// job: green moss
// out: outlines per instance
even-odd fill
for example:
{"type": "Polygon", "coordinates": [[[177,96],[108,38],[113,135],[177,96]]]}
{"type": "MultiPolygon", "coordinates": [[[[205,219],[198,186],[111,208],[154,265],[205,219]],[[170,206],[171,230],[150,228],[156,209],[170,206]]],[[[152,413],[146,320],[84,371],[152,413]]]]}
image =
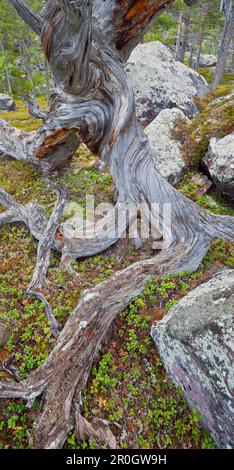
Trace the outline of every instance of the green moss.
{"type": "Polygon", "coordinates": [[[17,202],[24,203],[28,202],[32,200],[42,204],[50,210],[56,198],[55,194],[51,191],[49,191],[47,186],[35,168],[26,162],[22,161],[5,161],[0,163],[0,186],[12,195],[17,201],[17,202]]]}
{"type": "Polygon", "coordinates": [[[196,200],[197,203],[205,209],[215,214],[234,216],[234,210],[229,206],[225,203],[221,196],[215,193],[214,192],[211,196],[209,195],[198,196],[196,200]]]}
{"type": "MultiPolygon", "coordinates": [[[[8,122],[13,126],[27,132],[33,131],[38,129],[43,122],[39,119],[33,119],[29,114],[26,106],[21,100],[16,100],[16,107],[15,111],[9,111],[11,112],[4,111],[0,111],[0,118],[8,122]]],[[[41,107],[44,108],[46,107],[46,100],[43,96],[38,98],[38,102],[41,107]]]]}
{"type": "MultiPolygon", "coordinates": [[[[233,89],[234,80],[234,76],[233,74],[229,72],[225,72],[222,82],[217,88],[214,93],[217,95],[218,93],[222,93],[222,95],[231,93],[233,89]]],[[[212,67],[201,67],[196,71],[206,79],[209,84],[211,84],[214,76],[215,69],[212,67]]]]}
{"type": "Polygon", "coordinates": [[[218,103],[212,105],[212,101],[218,97],[223,96],[223,89],[221,94],[217,90],[215,94],[210,94],[202,101],[197,102],[201,108],[201,112],[195,116],[193,120],[189,122],[179,119],[171,136],[182,143],[182,152],[187,164],[188,168],[195,168],[201,161],[208,149],[209,143],[212,137],[224,137],[233,131],[234,127],[234,98],[229,98],[225,99],[218,103]]]}
{"type": "Polygon", "coordinates": [[[215,214],[226,215],[234,216],[234,211],[232,207],[228,205],[222,196],[214,191],[210,192],[210,195],[205,194],[201,194],[203,187],[203,182],[198,178],[194,180],[194,173],[189,172],[184,175],[181,181],[177,185],[177,189],[183,194],[187,197],[191,199],[199,205],[205,209],[215,214]]]}
{"type": "Polygon", "coordinates": [[[204,77],[209,84],[211,84],[214,74],[213,69],[212,71],[210,67],[202,67],[198,68],[197,72],[204,77]]]}
{"type": "Polygon", "coordinates": [[[73,173],[65,174],[61,174],[61,182],[64,182],[68,190],[69,194],[69,199],[72,201],[77,201],[81,206],[85,206],[86,202],[86,195],[95,195],[95,204],[98,204],[102,202],[113,202],[114,189],[115,187],[111,175],[107,172],[103,174],[91,167],[87,167],[79,168],[78,172],[76,168],[73,173]]]}
{"type": "Polygon", "coordinates": [[[23,120],[17,119],[19,120],[14,120],[10,121],[10,124],[15,127],[23,131],[28,132],[35,131],[41,126],[42,122],[42,120],[38,119],[31,119],[23,120]]]}

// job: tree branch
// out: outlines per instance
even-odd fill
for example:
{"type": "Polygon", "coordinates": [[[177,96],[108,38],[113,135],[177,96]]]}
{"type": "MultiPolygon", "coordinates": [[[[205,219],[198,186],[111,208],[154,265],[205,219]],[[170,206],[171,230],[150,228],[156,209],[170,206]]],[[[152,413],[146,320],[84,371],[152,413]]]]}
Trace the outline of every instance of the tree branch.
{"type": "Polygon", "coordinates": [[[37,34],[39,35],[41,34],[42,24],[41,18],[29,8],[25,5],[23,1],[19,0],[8,0],[8,3],[14,7],[17,12],[18,16],[37,34]]]}
{"type": "Polygon", "coordinates": [[[4,190],[0,188],[0,203],[8,210],[0,214],[0,225],[7,223],[16,222],[21,222],[25,223],[28,227],[31,233],[36,239],[40,240],[47,225],[47,219],[44,208],[43,206],[36,205],[30,202],[24,206],[19,204],[4,190]]]}
{"type": "Polygon", "coordinates": [[[57,321],[53,314],[51,306],[42,293],[35,290],[29,289],[31,290],[27,290],[27,295],[32,295],[34,296],[44,304],[45,309],[47,318],[50,324],[51,330],[52,333],[55,338],[59,338],[58,337],[62,328],[61,324],[57,321]]]}
{"type": "Polygon", "coordinates": [[[115,274],[111,278],[89,291],[84,291],[79,303],[70,316],[58,339],[57,344],[44,363],[36,370],[31,373],[28,380],[15,384],[11,382],[0,382],[0,396],[29,399],[34,398],[47,388],[45,405],[35,430],[32,444],[33,448],[61,448],[72,425],[71,415],[72,401],[75,391],[78,397],[86,385],[93,362],[108,329],[117,315],[127,307],[132,298],[140,294],[149,278],[155,275],[160,277],[166,273],[173,274],[182,270],[191,270],[190,258],[191,252],[196,253],[197,257],[196,265],[192,266],[192,271],[196,269],[208,248],[209,244],[201,248],[200,239],[193,240],[189,239],[175,247],[163,252],[151,259],[138,262],[115,274]]]}
{"type": "Polygon", "coordinates": [[[35,93],[31,93],[31,95],[27,94],[29,95],[19,95],[19,96],[27,107],[29,113],[33,118],[45,120],[46,116],[47,116],[47,112],[40,108],[35,95],[33,94],[35,93]]]}
{"type": "Polygon", "coordinates": [[[112,42],[125,60],[129,57],[130,53],[139,42],[156,16],[164,11],[164,9],[170,6],[174,0],[108,0],[105,2],[98,0],[94,8],[94,16],[100,30],[105,32],[105,37],[109,43],[112,42]]]}
{"type": "Polygon", "coordinates": [[[58,337],[61,326],[54,317],[51,306],[44,296],[40,291],[46,278],[50,257],[51,249],[54,243],[56,244],[56,233],[66,202],[66,193],[65,189],[59,186],[49,183],[49,186],[53,187],[58,192],[58,199],[44,232],[39,242],[37,253],[37,260],[32,279],[26,291],[26,295],[33,295],[43,302],[45,307],[47,317],[50,323],[52,334],[56,337],[58,337]]]}

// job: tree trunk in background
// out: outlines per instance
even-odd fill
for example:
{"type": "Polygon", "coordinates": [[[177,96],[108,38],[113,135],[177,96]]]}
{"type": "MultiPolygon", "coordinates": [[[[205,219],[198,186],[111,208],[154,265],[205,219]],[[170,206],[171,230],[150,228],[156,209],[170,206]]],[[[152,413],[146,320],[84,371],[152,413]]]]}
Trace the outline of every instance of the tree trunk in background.
{"type": "MultiPolygon", "coordinates": [[[[6,62],[5,63],[5,67],[4,65],[6,80],[8,89],[8,93],[11,94],[12,92],[12,90],[10,80],[8,69],[8,66],[6,62]]],[[[4,48],[1,44],[1,48],[3,56],[4,56],[4,48]]]]}
{"type": "Polygon", "coordinates": [[[8,93],[11,94],[12,92],[12,90],[10,80],[8,69],[7,63],[5,66],[5,72],[6,78],[8,89],[8,93]]]}
{"type": "Polygon", "coordinates": [[[234,72],[234,39],[232,42],[232,53],[231,66],[231,70],[233,74],[234,72]]]}
{"type": "Polygon", "coordinates": [[[184,15],[182,11],[180,11],[178,27],[177,32],[176,50],[175,53],[175,59],[181,62],[183,62],[184,58],[184,54],[185,32],[185,19],[184,15]]]}
{"type": "Polygon", "coordinates": [[[45,69],[46,85],[46,102],[48,108],[49,105],[50,91],[49,76],[49,72],[48,63],[46,59],[45,60],[45,69]]]}
{"type": "Polygon", "coordinates": [[[205,3],[202,8],[201,15],[202,17],[201,24],[198,35],[198,42],[197,47],[198,45],[197,55],[195,65],[195,69],[198,69],[199,67],[201,51],[202,51],[202,47],[206,25],[206,20],[209,8],[209,7],[208,3],[205,3]]]}
{"type": "Polygon", "coordinates": [[[184,49],[184,57],[188,47],[189,39],[191,24],[191,15],[187,13],[185,16],[185,32],[184,49]]]}
{"type": "Polygon", "coordinates": [[[175,55],[175,59],[183,63],[184,62],[185,54],[187,46],[188,37],[190,22],[190,15],[186,14],[185,14],[181,11],[179,16],[179,20],[177,34],[177,38],[175,55]]]}
{"type": "Polygon", "coordinates": [[[224,28],[222,33],[221,42],[219,50],[216,68],[215,75],[211,87],[214,91],[218,85],[222,80],[224,76],[226,63],[230,45],[233,33],[234,21],[234,13],[232,4],[232,0],[227,0],[223,6],[225,17],[225,21],[224,28]]]}
{"type": "Polygon", "coordinates": [[[193,35],[192,40],[190,53],[189,58],[189,67],[192,68],[193,68],[194,65],[193,60],[194,53],[195,49],[196,41],[196,35],[194,32],[193,35]]]}

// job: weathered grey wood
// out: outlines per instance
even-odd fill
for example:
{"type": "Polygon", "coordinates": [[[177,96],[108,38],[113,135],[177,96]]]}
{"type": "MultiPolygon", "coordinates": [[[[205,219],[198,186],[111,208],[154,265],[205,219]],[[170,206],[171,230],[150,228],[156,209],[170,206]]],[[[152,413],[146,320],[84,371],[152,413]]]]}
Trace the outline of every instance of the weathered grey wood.
{"type": "Polygon", "coordinates": [[[17,222],[21,222],[25,223],[28,227],[32,235],[38,240],[40,240],[46,227],[47,223],[47,218],[43,207],[32,203],[28,203],[24,206],[19,204],[4,190],[0,188],[0,202],[7,210],[0,214],[0,225],[7,223],[17,222]]]}
{"type": "Polygon", "coordinates": [[[48,182],[48,185],[57,191],[58,196],[57,201],[46,227],[39,241],[37,253],[37,260],[31,281],[26,291],[26,295],[33,295],[43,302],[48,320],[50,322],[52,334],[58,338],[61,327],[54,316],[50,305],[41,291],[45,282],[50,260],[50,256],[52,247],[54,244],[58,249],[60,244],[56,240],[56,234],[63,212],[67,200],[66,191],[63,187],[48,182]]]}
{"type": "Polygon", "coordinates": [[[63,213],[64,208],[67,202],[66,191],[63,187],[49,183],[49,186],[53,188],[57,192],[58,196],[57,201],[54,208],[50,218],[41,237],[39,241],[37,253],[37,260],[32,279],[28,287],[26,292],[28,292],[42,289],[46,277],[50,259],[50,255],[53,244],[56,243],[56,232],[59,226],[60,221],[63,213]]]}
{"type": "Polygon", "coordinates": [[[27,107],[29,114],[34,118],[38,119],[42,119],[44,120],[46,116],[46,111],[42,110],[39,105],[37,101],[36,97],[33,93],[30,95],[20,95],[20,97],[27,107]]]}
{"type": "Polygon", "coordinates": [[[58,337],[62,328],[60,324],[56,319],[53,314],[51,306],[43,294],[37,290],[31,289],[28,288],[26,292],[27,295],[31,295],[34,296],[44,304],[46,315],[50,324],[51,330],[52,333],[55,338],[59,338],[58,337]]]}
{"type": "Polygon", "coordinates": [[[43,174],[47,175],[54,170],[63,165],[72,157],[79,146],[80,142],[79,138],[77,134],[77,129],[73,128],[70,129],[70,122],[68,116],[68,122],[64,121],[64,127],[61,127],[60,119],[55,119],[53,125],[52,112],[47,115],[47,118],[41,127],[37,132],[24,132],[11,126],[3,120],[0,120],[0,161],[2,156],[8,156],[18,160],[25,160],[37,167],[43,174]]]}
{"type": "Polygon", "coordinates": [[[106,43],[115,47],[124,60],[128,58],[132,51],[142,39],[145,33],[153,21],[163,10],[171,5],[174,0],[164,0],[160,1],[154,0],[150,1],[150,0],[143,1],[139,0],[107,0],[104,2],[101,0],[97,0],[94,5],[94,14],[93,12],[94,23],[102,33],[103,38],[106,43]]]}
{"type": "MultiPolygon", "coordinates": [[[[74,395],[80,396],[87,381],[94,358],[109,327],[119,312],[126,308],[132,298],[142,292],[146,282],[152,275],[174,274],[182,270],[195,271],[208,249],[212,238],[217,237],[233,240],[234,218],[213,215],[206,212],[182,195],[161,177],[154,167],[152,151],[147,139],[136,118],[133,89],[128,82],[123,63],[141,38],[155,16],[171,4],[170,0],[147,0],[143,2],[138,0],[96,0],[93,15],[88,1],[48,0],[42,15],[42,43],[56,82],[57,90],[52,98],[50,110],[43,126],[29,139],[14,143],[16,136],[14,129],[12,138],[10,128],[4,123],[0,129],[0,151],[10,154],[11,145],[15,156],[21,147],[25,159],[47,170],[67,160],[81,140],[104,161],[108,164],[117,188],[118,198],[116,206],[123,202],[135,207],[142,201],[148,206],[153,203],[159,204],[153,213],[151,224],[158,237],[163,236],[164,248],[160,254],[148,260],[139,262],[116,274],[107,281],[84,294],[58,338],[56,346],[42,366],[31,373],[28,379],[21,383],[0,383],[0,396],[8,398],[15,397],[31,400],[45,391],[44,406],[32,437],[33,448],[58,448],[62,446],[70,429],[75,425],[73,402],[74,395]],[[164,220],[164,225],[158,232],[158,221],[163,221],[163,207],[165,203],[171,204],[172,228],[169,219],[164,220]]],[[[97,224],[96,236],[92,239],[77,239],[70,229],[69,222],[59,225],[60,243],[54,240],[54,247],[63,251],[63,257],[74,258],[101,252],[117,240],[112,228],[107,234],[101,236],[100,225],[114,217],[114,211],[97,224]]],[[[47,221],[43,231],[32,229],[28,211],[11,200],[7,202],[4,192],[6,210],[5,221],[11,211],[27,224],[38,240],[42,240],[47,221]]],[[[76,415],[81,412],[80,403],[76,403],[76,415]]],[[[121,219],[121,229],[125,228],[126,222],[121,219]]]]}
{"type": "MultiPolygon", "coordinates": [[[[147,280],[154,275],[161,276],[166,273],[173,274],[182,270],[190,269],[189,255],[191,247],[184,248],[184,243],[149,260],[136,263],[124,270],[116,274],[99,286],[84,293],[78,305],[72,313],[58,339],[57,344],[44,364],[30,375],[29,379],[19,384],[7,383],[0,382],[0,396],[8,398],[12,396],[28,400],[36,397],[47,387],[45,407],[37,425],[36,431],[32,439],[32,445],[36,448],[58,448],[62,446],[69,430],[73,427],[72,413],[72,400],[75,392],[79,395],[86,384],[93,361],[100,347],[102,341],[112,322],[119,312],[125,309],[133,297],[139,294],[143,289],[147,280]],[[180,257],[182,252],[184,257],[180,257]]],[[[197,262],[199,264],[205,252],[202,252],[197,262]]],[[[197,246],[193,246],[193,250],[197,250],[197,246]]]]}

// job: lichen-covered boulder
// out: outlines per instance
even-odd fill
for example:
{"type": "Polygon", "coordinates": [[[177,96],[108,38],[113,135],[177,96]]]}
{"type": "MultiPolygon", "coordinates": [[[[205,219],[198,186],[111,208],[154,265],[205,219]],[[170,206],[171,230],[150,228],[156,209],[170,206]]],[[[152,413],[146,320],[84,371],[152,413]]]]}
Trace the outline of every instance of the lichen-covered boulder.
{"type": "Polygon", "coordinates": [[[233,133],[220,139],[216,138],[212,138],[210,142],[209,147],[204,159],[204,164],[206,168],[207,168],[212,179],[220,192],[232,199],[234,199],[234,133],[233,133]]]}
{"type": "Polygon", "coordinates": [[[234,370],[233,365],[234,343],[234,269],[225,269],[220,271],[209,280],[189,293],[159,322],[153,325],[151,334],[167,371],[176,385],[182,388],[191,407],[196,407],[202,417],[204,426],[209,429],[216,443],[219,448],[231,448],[234,444],[234,370]]]}
{"type": "Polygon", "coordinates": [[[199,62],[199,65],[202,67],[208,67],[215,66],[217,62],[217,57],[215,55],[209,54],[201,54],[199,62]]]}
{"type": "Polygon", "coordinates": [[[155,152],[155,166],[156,170],[172,184],[178,183],[182,175],[185,164],[181,151],[181,144],[177,141],[173,139],[171,134],[177,120],[180,119],[188,120],[182,111],[176,108],[171,109],[166,109],[160,112],[158,116],[153,121],[145,130],[145,132],[155,152]]]}
{"type": "Polygon", "coordinates": [[[198,110],[194,100],[195,96],[202,97],[208,90],[208,85],[205,79],[200,75],[180,62],[175,60],[172,51],[160,42],[156,41],[151,43],[141,44],[136,47],[132,53],[126,66],[127,71],[135,92],[137,111],[138,117],[143,125],[149,124],[157,115],[163,109],[176,107],[182,110],[190,119],[198,110]]]}
{"type": "Polygon", "coordinates": [[[0,109],[2,110],[11,111],[15,110],[16,106],[14,100],[7,94],[0,93],[0,109]]]}

